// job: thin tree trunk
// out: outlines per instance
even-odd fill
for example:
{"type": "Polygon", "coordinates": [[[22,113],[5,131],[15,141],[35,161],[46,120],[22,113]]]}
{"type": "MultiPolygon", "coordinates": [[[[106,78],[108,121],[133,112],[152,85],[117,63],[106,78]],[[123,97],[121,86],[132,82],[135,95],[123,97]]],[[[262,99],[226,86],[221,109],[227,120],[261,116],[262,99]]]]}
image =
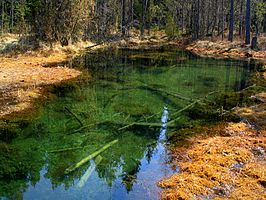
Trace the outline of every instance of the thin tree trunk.
{"type": "Polygon", "coordinates": [[[147,0],[142,0],[142,14],[141,12],[142,16],[142,18],[141,22],[142,20],[141,25],[141,37],[142,39],[144,35],[145,23],[145,12],[144,14],[145,10],[145,1],[147,0]]]}
{"type": "Polygon", "coordinates": [[[148,24],[146,24],[148,32],[148,35],[150,35],[150,0],[146,0],[146,7],[145,12],[147,15],[147,22],[146,23],[148,24]]]}
{"type": "Polygon", "coordinates": [[[216,7],[215,11],[214,22],[212,27],[211,36],[213,37],[214,34],[213,34],[215,30],[215,28],[219,26],[218,22],[219,10],[218,0],[216,0],[215,3],[216,7]]]}
{"type": "Polygon", "coordinates": [[[200,33],[199,35],[200,29],[200,0],[197,0],[197,9],[196,24],[196,31],[195,29],[196,33],[196,37],[198,40],[200,33]]]}
{"type": "Polygon", "coordinates": [[[250,28],[251,24],[250,13],[250,0],[247,0],[246,5],[246,33],[245,40],[245,44],[248,44],[246,45],[250,44],[250,28]]]}
{"type": "Polygon", "coordinates": [[[2,8],[1,19],[2,17],[1,24],[1,31],[3,35],[4,31],[4,0],[2,0],[2,8]]]}
{"type": "Polygon", "coordinates": [[[121,16],[122,14],[121,25],[121,31],[123,38],[125,36],[126,32],[126,27],[125,20],[126,22],[125,17],[125,8],[126,8],[125,4],[125,0],[122,0],[121,4],[122,2],[122,11],[121,16]]]}
{"type": "Polygon", "coordinates": [[[230,18],[229,33],[228,40],[232,42],[233,41],[234,27],[234,0],[230,0],[230,18]]]}
{"type": "Polygon", "coordinates": [[[132,0],[130,0],[129,5],[129,12],[128,17],[129,15],[129,19],[128,22],[129,20],[128,25],[128,34],[130,34],[130,30],[132,29],[133,25],[133,13],[134,15],[133,10],[134,8],[133,7],[134,1],[132,0]]]}
{"type": "Polygon", "coordinates": [[[243,0],[240,0],[240,8],[239,23],[239,36],[242,37],[243,33],[243,0]]]}
{"type": "Polygon", "coordinates": [[[222,0],[222,40],[224,40],[224,0],[222,0]]]}
{"type": "Polygon", "coordinates": [[[13,32],[14,22],[14,0],[11,0],[11,34],[13,32]]]}
{"type": "Polygon", "coordinates": [[[184,31],[184,6],[182,3],[181,15],[182,19],[181,24],[181,32],[183,35],[184,31]]]}
{"type": "MultiPolygon", "coordinates": [[[[262,23],[263,28],[263,32],[266,33],[266,14],[264,14],[263,21],[263,25],[262,23]]],[[[264,0],[263,1],[266,5],[266,0],[264,0]]]]}
{"type": "MultiPolygon", "coordinates": [[[[263,32],[266,33],[266,14],[264,14],[263,27],[263,32]]],[[[262,1],[266,4],[266,0],[262,1]]]]}

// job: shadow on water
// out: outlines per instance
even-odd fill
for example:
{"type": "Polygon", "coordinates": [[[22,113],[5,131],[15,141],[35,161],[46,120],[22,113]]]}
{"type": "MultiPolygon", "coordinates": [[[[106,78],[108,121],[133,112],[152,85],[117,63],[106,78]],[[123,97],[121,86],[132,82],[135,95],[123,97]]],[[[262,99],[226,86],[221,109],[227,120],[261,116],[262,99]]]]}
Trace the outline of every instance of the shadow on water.
{"type": "MultiPolygon", "coordinates": [[[[5,134],[16,132],[16,137],[6,140],[1,134],[0,151],[0,199],[158,199],[160,189],[156,186],[156,182],[163,177],[169,176],[175,172],[167,163],[170,158],[166,147],[167,139],[167,130],[173,126],[177,128],[209,122],[211,114],[202,111],[203,104],[197,104],[188,112],[177,112],[181,109],[211,93],[232,92],[240,90],[247,86],[249,73],[253,67],[253,64],[230,60],[218,60],[196,57],[186,52],[174,49],[161,51],[127,51],[117,50],[89,53],[71,61],[72,66],[87,69],[92,74],[93,80],[76,83],[74,87],[59,86],[54,88],[53,92],[57,97],[44,105],[41,109],[40,115],[29,123],[5,129],[5,134]],[[80,167],[72,173],[65,175],[65,169],[101,148],[108,143],[117,139],[118,142],[87,163],[80,167]],[[172,122],[170,127],[167,122],[172,122]]],[[[215,94],[209,98],[207,102],[212,102],[215,98],[215,94]]]]}

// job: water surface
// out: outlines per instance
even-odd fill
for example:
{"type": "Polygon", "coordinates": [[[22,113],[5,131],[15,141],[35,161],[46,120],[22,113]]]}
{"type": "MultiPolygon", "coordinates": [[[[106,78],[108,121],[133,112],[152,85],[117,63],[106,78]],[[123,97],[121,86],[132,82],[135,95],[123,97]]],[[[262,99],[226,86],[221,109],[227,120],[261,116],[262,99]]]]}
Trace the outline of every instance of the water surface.
{"type": "Polygon", "coordinates": [[[0,193],[1,199],[65,199],[158,199],[160,190],[156,185],[157,181],[178,171],[167,164],[170,158],[166,147],[167,141],[167,133],[172,131],[165,123],[174,119],[179,118],[174,122],[175,128],[189,127],[203,123],[208,123],[208,120],[193,116],[188,112],[183,112],[174,117],[174,113],[197,100],[202,99],[211,94],[208,100],[212,101],[214,95],[223,92],[237,91],[243,89],[247,84],[249,71],[251,66],[245,62],[229,60],[219,60],[196,57],[187,52],[173,49],[156,51],[135,51],[117,50],[89,53],[71,62],[72,66],[79,67],[89,71],[92,75],[92,80],[77,82],[71,86],[62,86],[54,89],[54,98],[46,103],[39,111],[38,117],[30,122],[26,121],[14,127],[19,134],[15,139],[5,141],[4,137],[0,145],[1,150],[0,157],[0,193]],[[95,167],[95,158],[72,173],[65,175],[64,170],[115,139],[119,141],[101,154],[102,160],[95,167]],[[73,150],[51,153],[54,150],[81,147],[73,150]],[[148,123],[152,123],[157,126],[143,126],[148,123]],[[90,170],[95,168],[90,176],[86,176],[90,170]],[[129,125],[135,122],[140,125],[129,125]]]}

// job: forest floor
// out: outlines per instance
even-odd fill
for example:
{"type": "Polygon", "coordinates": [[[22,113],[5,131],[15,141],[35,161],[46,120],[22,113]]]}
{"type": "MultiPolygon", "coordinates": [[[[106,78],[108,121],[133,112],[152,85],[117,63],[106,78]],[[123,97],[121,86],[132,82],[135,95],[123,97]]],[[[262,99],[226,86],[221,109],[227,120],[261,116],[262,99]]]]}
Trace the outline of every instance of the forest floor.
{"type": "Polygon", "coordinates": [[[202,40],[196,41],[187,45],[186,49],[198,55],[203,56],[221,58],[233,58],[240,59],[238,58],[246,59],[250,58],[260,60],[265,63],[266,59],[266,36],[262,35],[259,39],[259,50],[252,50],[249,45],[247,45],[243,44],[243,39],[237,39],[233,42],[230,42],[226,40],[223,41],[219,40],[202,40]]]}
{"type": "Polygon", "coordinates": [[[79,44],[79,46],[59,47],[54,47],[52,50],[44,47],[38,50],[33,50],[31,45],[25,47],[19,43],[19,37],[12,35],[8,35],[0,37],[0,52],[1,50],[0,59],[0,118],[6,117],[7,115],[17,113],[28,110],[33,106],[33,102],[41,97],[44,97],[43,90],[46,86],[58,83],[78,77],[81,73],[80,71],[62,66],[62,62],[69,60],[78,53],[78,52],[91,44],[85,43],[79,44]]]}
{"type": "MultiPolygon", "coordinates": [[[[226,123],[205,127],[180,130],[171,138],[171,145],[172,159],[171,163],[174,167],[179,167],[180,172],[170,177],[166,177],[157,184],[164,189],[162,193],[162,199],[182,199],[186,200],[195,199],[243,199],[247,200],[254,199],[259,200],[266,199],[266,91],[252,96],[261,102],[250,107],[240,108],[233,109],[235,113],[245,121],[237,123],[226,123]],[[185,146],[180,146],[180,139],[178,136],[181,132],[192,133],[197,136],[191,137],[187,140],[185,146]]],[[[198,41],[187,46],[187,49],[201,56],[219,57],[244,58],[252,58],[257,59],[265,63],[266,59],[266,49],[256,52],[238,42],[233,43],[223,42],[198,41]]],[[[263,76],[266,80],[266,72],[262,72],[259,76],[263,76]]]]}

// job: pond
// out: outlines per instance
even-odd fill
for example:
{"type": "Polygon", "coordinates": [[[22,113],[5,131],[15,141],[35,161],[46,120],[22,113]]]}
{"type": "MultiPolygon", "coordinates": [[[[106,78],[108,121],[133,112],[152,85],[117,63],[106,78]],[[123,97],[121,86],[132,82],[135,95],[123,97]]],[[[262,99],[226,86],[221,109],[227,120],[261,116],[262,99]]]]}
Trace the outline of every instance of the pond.
{"type": "Polygon", "coordinates": [[[45,103],[38,111],[35,118],[30,121],[26,120],[14,121],[14,126],[12,130],[16,132],[17,136],[11,139],[2,138],[0,145],[0,199],[28,199],[33,200],[54,199],[159,199],[160,189],[155,185],[161,178],[169,176],[178,171],[167,164],[171,158],[167,149],[167,142],[168,133],[181,127],[191,127],[216,121],[215,115],[210,116],[199,109],[193,112],[194,106],[205,107],[205,103],[214,101],[215,97],[220,93],[237,91],[247,87],[250,72],[253,67],[250,63],[242,61],[226,60],[218,60],[207,58],[200,58],[182,50],[166,48],[152,51],[142,50],[135,51],[125,50],[108,50],[89,53],[73,60],[68,64],[89,71],[93,78],[55,87],[52,91],[54,97],[45,103]],[[68,173],[67,169],[89,155],[94,153],[112,141],[116,141],[110,147],[72,172],[68,173]],[[189,109],[181,111],[185,107],[189,109]]]}

